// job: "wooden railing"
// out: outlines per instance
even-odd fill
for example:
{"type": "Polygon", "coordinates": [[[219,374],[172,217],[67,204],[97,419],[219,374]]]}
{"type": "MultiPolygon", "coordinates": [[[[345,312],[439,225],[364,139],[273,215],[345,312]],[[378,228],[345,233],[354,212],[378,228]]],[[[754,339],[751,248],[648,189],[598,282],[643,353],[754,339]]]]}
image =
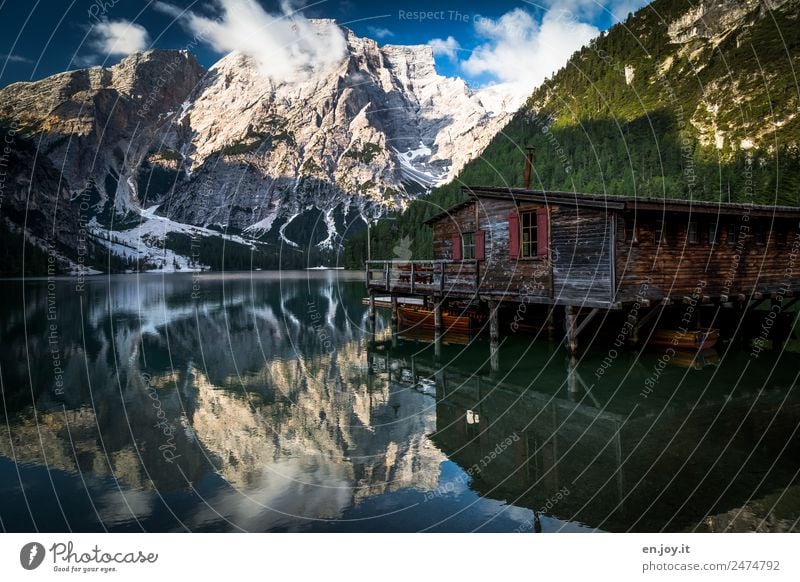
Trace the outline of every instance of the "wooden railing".
{"type": "Polygon", "coordinates": [[[366,284],[369,289],[390,292],[405,292],[411,294],[443,294],[451,292],[462,293],[472,293],[477,290],[479,278],[478,263],[474,260],[453,261],[449,260],[421,260],[415,261],[393,260],[366,262],[366,284]]]}

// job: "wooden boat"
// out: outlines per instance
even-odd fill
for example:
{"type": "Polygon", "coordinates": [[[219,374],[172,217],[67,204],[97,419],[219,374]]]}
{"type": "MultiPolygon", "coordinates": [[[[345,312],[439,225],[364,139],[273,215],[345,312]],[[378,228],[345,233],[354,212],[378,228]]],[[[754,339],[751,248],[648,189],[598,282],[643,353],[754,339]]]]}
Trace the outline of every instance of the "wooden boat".
{"type": "Polygon", "coordinates": [[[648,345],[657,347],[672,348],[676,350],[693,351],[704,350],[712,348],[717,342],[719,338],[719,330],[714,328],[702,330],[689,330],[685,331],[670,329],[659,329],[653,330],[647,342],[648,345]]]}
{"type": "MultiPolygon", "coordinates": [[[[422,306],[406,305],[402,305],[398,307],[398,316],[399,324],[405,328],[417,327],[423,329],[435,329],[435,322],[433,310],[422,306]]],[[[442,314],[442,323],[445,331],[452,333],[469,334],[474,330],[472,313],[466,312],[456,312],[448,310],[444,310],[442,314]]]]}
{"type": "MultiPolygon", "coordinates": [[[[428,328],[413,327],[405,328],[401,325],[398,331],[398,337],[406,340],[425,343],[432,343],[435,339],[435,330],[428,328]]],[[[470,335],[458,332],[446,332],[442,334],[442,344],[467,345],[472,341],[470,335]]]]}

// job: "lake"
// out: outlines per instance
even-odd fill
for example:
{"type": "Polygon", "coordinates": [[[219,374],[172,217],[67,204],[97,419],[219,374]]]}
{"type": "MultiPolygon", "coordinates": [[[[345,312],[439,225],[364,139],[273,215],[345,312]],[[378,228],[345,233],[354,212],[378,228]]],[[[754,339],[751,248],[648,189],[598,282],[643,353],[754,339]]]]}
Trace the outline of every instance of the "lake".
{"type": "Polygon", "coordinates": [[[379,310],[374,331],[370,329],[362,273],[314,272],[134,275],[88,278],[82,285],[71,279],[2,280],[0,384],[5,423],[0,438],[0,524],[5,531],[460,531],[796,531],[800,517],[799,356],[789,351],[764,351],[755,359],[742,344],[723,345],[699,361],[677,357],[664,364],[655,351],[609,353],[609,343],[598,340],[573,363],[559,345],[521,335],[505,337],[493,361],[488,340],[447,337],[439,351],[421,332],[393,335],[386,310],[379,310]]]}

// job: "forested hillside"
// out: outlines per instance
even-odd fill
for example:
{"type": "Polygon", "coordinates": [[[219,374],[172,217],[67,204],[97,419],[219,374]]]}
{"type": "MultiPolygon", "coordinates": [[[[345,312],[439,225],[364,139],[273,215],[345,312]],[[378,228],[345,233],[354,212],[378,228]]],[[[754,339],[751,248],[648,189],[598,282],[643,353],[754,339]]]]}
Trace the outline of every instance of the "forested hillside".
{"type": "MultiPolygon", "coordinates": [[[[686,0],[657,0],[574,54],[567,64],[533,93],[526,105],[496,137],[480,158],[470,163],[453,183],[442,187],[372,229],[372,258],[393,258],[399,239],[410,237],[412,258],[431,257],[431,234],[421,222],[462,199],[461,185],[521,186],[524,146],[537,147],[532,188],[645,197],[660,197],[798,205],[800,201],[800,128],[797,72],[800,68],[799,0],[760,2],[753,0],[691,3],[686,0]]],[[[343,263],[358,268],[366,255],[366,239],[363,235],[351,238],[344,249],[343,263]]]]}

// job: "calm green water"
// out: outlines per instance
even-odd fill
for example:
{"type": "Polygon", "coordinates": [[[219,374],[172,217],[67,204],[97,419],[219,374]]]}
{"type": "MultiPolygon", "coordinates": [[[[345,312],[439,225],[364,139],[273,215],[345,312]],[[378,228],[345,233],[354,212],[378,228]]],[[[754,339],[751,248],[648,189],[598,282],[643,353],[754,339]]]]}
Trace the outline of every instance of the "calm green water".
{"type": "Polygon", "coordinates": [[[380,313],[374,337],[369,332],[362,275],[336,272],[203,275],[133,275],[89,279],[80,291],[71,280],[1,281],[0,323],[3,424],[0,440],[0,524],[5,531],[582,531],[797,530],[800,510],[797,376],[800,360],[794,352],[764,352],[754,359],[744,347],[721,347],[702,369],[687,368],[679,356],[660,366],[661,352],[619,353],[609,362],[610,341],[599,339],[573,364],[557,346],[525,337],[506,337],[493,366],[488,343],[480,338],[467,345],[446,342],[437,358],[431,343],[392,336],[384,313],[380,313]]]}

